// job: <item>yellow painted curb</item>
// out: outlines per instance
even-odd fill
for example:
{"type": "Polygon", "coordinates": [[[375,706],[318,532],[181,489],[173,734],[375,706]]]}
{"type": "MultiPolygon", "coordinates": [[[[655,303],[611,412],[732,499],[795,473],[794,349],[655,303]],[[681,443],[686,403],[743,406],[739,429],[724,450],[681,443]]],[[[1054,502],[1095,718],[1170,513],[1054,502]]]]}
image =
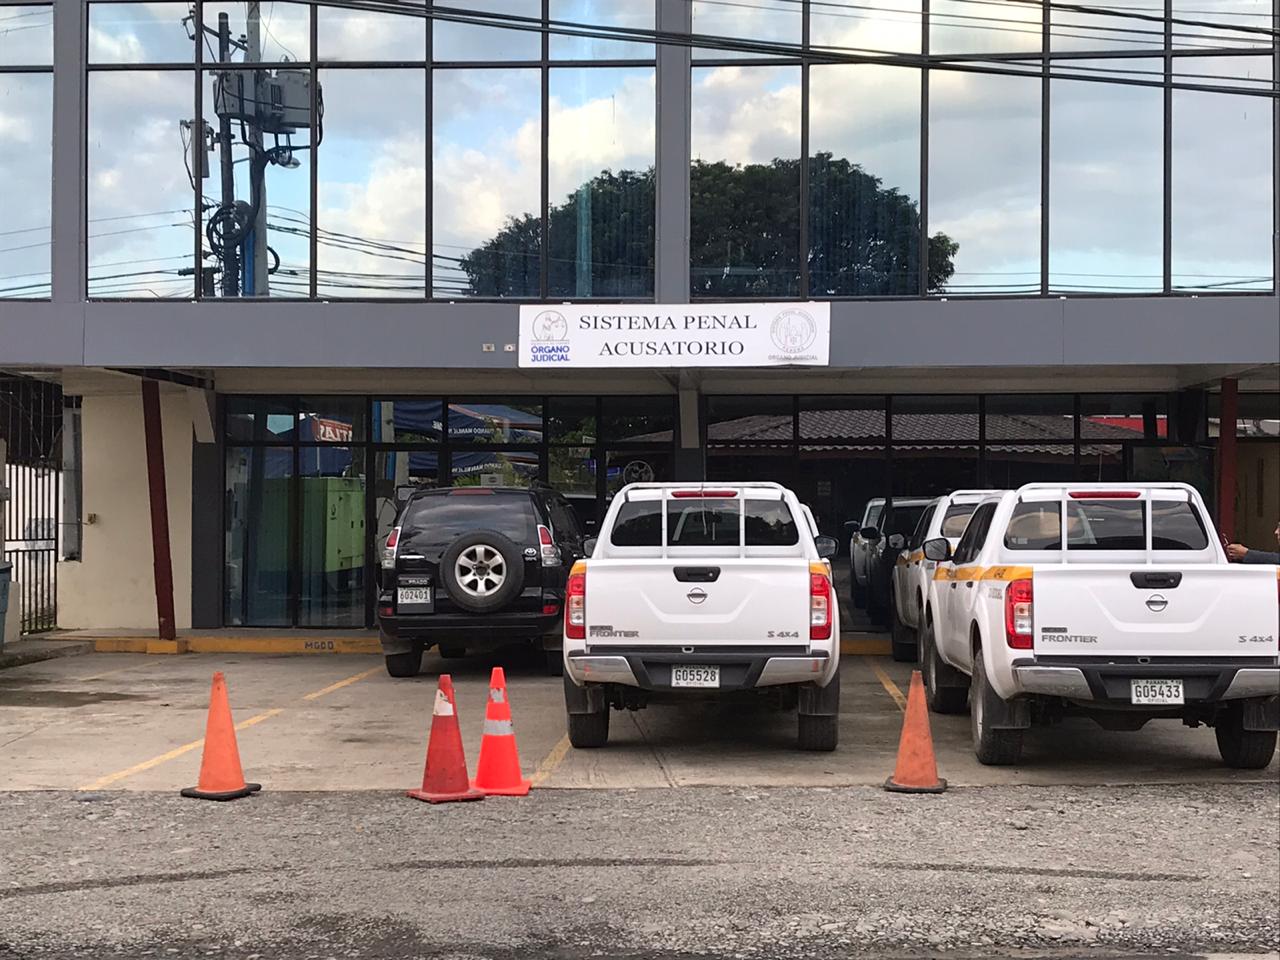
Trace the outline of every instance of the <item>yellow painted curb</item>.
{"type": "Polygon", "coordinates": [[[325,638],[294,637],[207,636],[182,638],[172,644],[145,637],[106,637],[93,639],[95,653],[149,653],[156,654],[185,652],[211,654],[381,654],[381,645],[377,638],[347,637],[325,638]]]}
{"type": "Polygon", "coordinates": [[[891,642],[887,639],[841,639],[841,655],[884,656],[891,656],[891,642]]]}

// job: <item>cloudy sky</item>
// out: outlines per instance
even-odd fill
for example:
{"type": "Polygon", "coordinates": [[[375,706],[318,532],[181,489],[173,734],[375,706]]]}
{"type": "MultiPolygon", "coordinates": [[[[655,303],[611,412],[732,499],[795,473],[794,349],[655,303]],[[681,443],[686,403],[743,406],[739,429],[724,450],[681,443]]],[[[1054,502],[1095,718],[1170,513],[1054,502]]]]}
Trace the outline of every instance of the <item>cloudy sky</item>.
{"type": "MultiPolygon", "coordinates": [[[[437,70],[430,100],[435,136],[426,135],[427,85],[423,70],[322,69],[326,136],[318,158],[320,249],[321,290],[334,295],[420,293],[425,256],[427,200],[432,199],[437,291],[455,291],[460,274],[449,262],[493,236],[509,218],[538,211],[541,126],[536,68],[437,70]],[[394,259],[351,250],[349,236],[394,245],[394,259]],[[384,274],[361,282],[350,274],[384,274]]],[[[1153,89],[1058,80],[1051,85],[1051,279],[1056,290],[1140,290],[1160,286],[1162,93],[1153,89]]],[[[938,70],[930,78],[930,227],[959,241],[954,292],[1014,290],[1039,282],[1041,109],[1039,80],[938,70]]],[[[120,278],[114,275],[188,266],[195,237],[180,121],[195,113],[189,73],[93,73],[89,85],[90,260],[98,294],[186,296],[191,280],[158,273],[120,278]]],[[[1174,282],[1208,285],[1270,275],[1270,105],[1262,99],[1178,91],[1174,98],[1174,282]]],[[[602,170],[646,169],[655,155],[653,68],[562,69],[551,71],[549,174],[553,204],[602,170]]],[[[811,149],[850,158],[891,186],[918,200],[920,79],[913,68],[840,64],[811,69],[811,149]]],[[[0,288],[47,280],[50,83],[48,76],[0,74],[0,288]]],[[[743,57],[738,65],[694,66],[694,158],[743,164],[800,154],[800,69],[753,65],[743,57]]],[[[93,62],[181,61],[190,57],[182,2],[93,6],[90,47],[93,62]]],[[[1041,11],[1028,3],[933,0],[932,50],[959,53],[1039,50],[1041,11]]],[[[919,5],[908,0],[861,0],[857,6],[815,2],[811,40],[819,45],[911,53],[921,49],[919,5]]],[[[318,28],[320,56],[335,61],[423,58],[428,34],[423,20],[322,9],[318,28]]],[[[269,168],[267,184],[274,247],[285,265],[272,293],[301,292],[311,268],[307,243],[284,230],[306,227],[310,152],[298,152],[298,169],[269,168]]],[[[781,0],[699,1],[693,9],[698,32],[789,42],[800,41],[799,5],[781,0]]],[[[538,35],[439,22],[433,35],[436,56],[454,61],[537,58],[538,35]]],[[[1152,49],[1154,24],[1055,13],[1055,49],[1152,49]]],[[[263,58],[279,62],[310,56],[305,6],[277,2],[263,5],[263,58]]],[[[652,9],[634,0],[552,0],[552,18],[652,27],[652,9]]],[[[1176,0],[1196,17],[1259,24],[1267,0],[1176,0]]],[[[1270,77],[1267,59],[1180,60],[1180,71],[1216,77],[1270,77]]],[[[27,19],[0,22],[0,65],[39,49],[41,32],[27,19]]],[[[553,56],[645,57],[642,45],[554,37],[553,56]]],[[[490,0],[475,7],[536,17],[541,0],[490,0]]],[[[244,3],[208,3],[206,17],[228,12],[234,36],[244,31],[244,3]]],[[[1180,27],[1179,44],[1239,43],[1240,38],[1180,27]]],[[[1159,69],[1158,60],[1081,63],[1094,70],[1159,69]]],[[[247,197],[247,167],[236,164],[237,193],[247,197]]],[[[205,194],[218,196],[217,153],[205,194]]],[[[212,96],[205,93],[205,118],[213,123],[212,96]]]]}

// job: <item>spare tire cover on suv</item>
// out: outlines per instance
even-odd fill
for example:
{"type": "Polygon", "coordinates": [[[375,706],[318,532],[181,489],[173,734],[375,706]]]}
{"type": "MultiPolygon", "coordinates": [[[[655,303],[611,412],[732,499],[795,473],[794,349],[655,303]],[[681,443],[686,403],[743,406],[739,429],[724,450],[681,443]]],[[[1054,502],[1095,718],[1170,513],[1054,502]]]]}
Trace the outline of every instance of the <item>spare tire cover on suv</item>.
{"type": "Polygon", "coordinates": [[[463,609],[476,613],[494,612],[506,606],[521,594],[525,581],[523,550],[503,534],[489,530],[480,530],[460,535],[446,548],[440,561],[439,576],[451,600],[463,609]]]}

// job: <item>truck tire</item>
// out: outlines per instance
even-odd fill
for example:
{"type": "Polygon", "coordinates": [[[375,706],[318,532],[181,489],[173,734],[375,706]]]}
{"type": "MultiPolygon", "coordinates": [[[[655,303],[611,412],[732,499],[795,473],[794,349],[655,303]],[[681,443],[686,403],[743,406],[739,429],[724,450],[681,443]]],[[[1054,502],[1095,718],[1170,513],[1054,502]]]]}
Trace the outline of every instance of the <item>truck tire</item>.
{"type": "Polygon", "coordinates": [[[420,670],[424,646],[421,641],[415,641],[411,650],[404,653],[385,655],[386,668],[389,675],[394,678],[409,678],[416,677],[420,670]]]}
{"type": "Polygon", "coordinates": [[[498,531],[478,530],[458,536],[444,551],[439,564],[439,575],[451,601],[464,610],[479,614],[499,611],[521,595],[525,578],[523,550],[498,531]]]}
{"type": "Polygon", "coordinates": [[[912,663],[916,661],[918,644],[916,632],[901,622],[898,612],[896,597],[891,597],[890,605],[891,651],[893,660],[897,662],[912,663]]]}
{"type": "Polygon", "coordinates": [[[971,729],[976,758],[984,765],[1013,765],[1020,761],[1023,748],[1023,729],[992,729],[986,721],[994,707],[993,701],[998,700],[998,694],[989,686],[982,654],[979,649],[974,660],[970,692],[971,729]]]}
{"type": "Polygon", "coordinates": [[[1243,703],[1233,703],[1220,713],[1215,722],[1215,734],[1221,758],[1226,766],[1238,769],[1262,769],[1268,766],[1275,752],[1278,734],[1274,731],[1246,730],[1243,725],[1244,714],[1243,703]]]}
{"type": "Polygon", "coordinates": [[[968,706],[969,684],[963,675],[942,660],[936,648],[933,625],[929,623],[922,632],[922,669],[927,705],[932,712],[940,714],[963,714],[968,706]]]}
{"type": "Polygon", "coordinates": [[[575,749],[604,747],[608,742],[610,713],[607,705],[602,711],[578,714],[571,713],[567,714],[567,732],[571,744],[575,749]]]}
{"type": "Polygon", "coordinates": [[[835,750],[838,744],[838,716],[807,715],[798,714],[798,745],[800,750],[819,752],[830,752],[835,750]]]}

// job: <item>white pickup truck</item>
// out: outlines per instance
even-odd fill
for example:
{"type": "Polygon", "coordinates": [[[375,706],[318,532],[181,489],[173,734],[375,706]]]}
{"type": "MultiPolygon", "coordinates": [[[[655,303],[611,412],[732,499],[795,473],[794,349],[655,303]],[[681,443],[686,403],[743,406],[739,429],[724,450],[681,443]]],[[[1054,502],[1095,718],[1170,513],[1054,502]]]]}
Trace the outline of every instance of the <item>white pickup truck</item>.
{"type": "Polygon", "coordinates": [[[1229,565],[1198,492],[1180,483],[1031,484],[984,501],[976,508],[956,548],[944,537],[925,541],[924,556],[937,564],[927,600],[922,646],[927,701],[936,713],[960,713],[969,707],[975,753],[983,764],[1014,764],[1021,759],[1025,729],[1082,712],[1107,729],[1139,730],[1150,718],[1177,718],[1190,726],[1213,725],[1221,757],[1229,767],[1266,768],[1274,754],[1280,714],[1278,567],[1229,565]]]}
{"type": "Polygon", "coordinates": [[[610,709],[641,709],[653,700],[736,693],[772,694],[785,707],[798,707],[799,748],[830,751],[836,748],[839,701],[839,614],[828,560],[837,550],[836,540],[818,535],[811,514],[788,489],[773,483],[723,484],[636,484],[625,486],[612,501],[588,560],[575,563],[567,584],[564,621],[565,695],[569,738],[574,747],[599,747],[608,741],[610,709]]]}

